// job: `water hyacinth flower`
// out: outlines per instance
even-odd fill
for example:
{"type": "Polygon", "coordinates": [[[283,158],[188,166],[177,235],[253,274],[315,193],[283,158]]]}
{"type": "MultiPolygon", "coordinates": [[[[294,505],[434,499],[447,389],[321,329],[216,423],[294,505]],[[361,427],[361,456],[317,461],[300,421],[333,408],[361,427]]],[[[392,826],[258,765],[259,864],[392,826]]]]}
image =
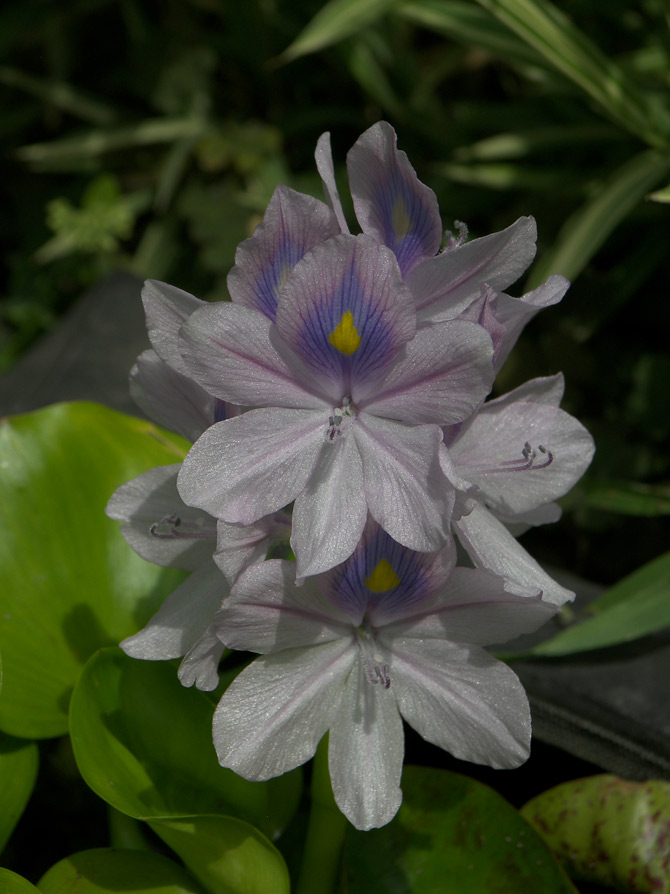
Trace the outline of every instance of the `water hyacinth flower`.
{"type": "MultiPolygon", "coordinates": [[[[166,660],[183,657],[177,674],[183,685],[211,691],[218,683],[218,665],[224,648],[213,631],[212,620],[240,570],[253,562],[262,561],[273,544],[290,536],[290,517],[281,512],[258,521],[255,525],[243,528],[220,521],[200,509],[187,506],[177,492],[177,478],[181,463],[156,467],[120,487],[111,497],[106,508],[107,516],[122,522],[121,532],[130,546],[143,558],[161,566],[179,568],[190,572],[188,577],[167,599],[143,629],[120,644],[129,656],[149,660],[166,660]]],[[[144,351],[131,372],[131,394],[151,419],[194,441],[214,422],[239,415],[240,408],[215,398],[187,376],[177,346],[178,330],[192,312],[205,303],[174,287],[164,286],[160,291],[147,282],[142,293],[152,350],[144,351]]]]}
{"type": "Polygon", "coordinates": [[[208,428],[187,455],[177,483],[184,501],[228,522],[248,525],[294,501],[292,542],[299,578],[326,570],[348,558],[358,543],[369,513],[394,539],[412,549],[428,551],[440,549],[447,540],[455,490],[440,468],[441,426],[466,419],[489,392],[493,377],[491,340],[485,328],[471,321],[454,320],[417,328],[414,301],[402,279],[395,254],[370,236],[339,235],[318,244],[280,278],[273,318],[266,309],[236,303],[221,303],[196,310],[181,328],[181,354],[188,372],[210,395],[253,409],[208,428]]]}
{"type": "Polygon", "coordinates": [[[574,593],[553,580],[516,540],[510,529],[520,532],[528,527],[558,520],[562,511],[554,501],[566,493],[582,475],[591,462],[595,449],[592,437],[576,419],[559,408],[564,388],[563,376],[559,375],[535,379],[494,400],[488,401],[465,423],[445,429],[444,434],[450,460],[465,495],[451,521],[455,532],[476,566],[502,576],[507,580],[542,592],[544,600],[559,605],[574,598],[574,593]]]}
{"type": "Polygon", "coordinates": [[[106,510],[107,516],[122,522],[122,534],[130,546],[143,558],[158,565],[186,570],[191,573],[166,599],[158,611],[138,633],[125,639],[120,645],[127,655],[144,660],[166,660],[182,658],[177,675],[183,684],[207,691],[213,690],[218,685],[218,666],[224,647],[214,632],[213,621],[238,573],[248,565],[263,560],[274,543],[287,540],[290,535],[290,516],[280,512],[249,527],[227,525],[199,509],[185,505],[177,492],[177,477],[181,464],[154,468],[121,486],[110,498],[106,510]]]}
{"type": "Polygon", "coordinates": [[[528,757],[531,721],[525,692],[514,673],[481,648],[538,628],[556,609],[533,595],[507,593],[500,579],[479,570],[456,568],[453,544],[434,554],[417,553],[399,545],[371,521],[354,553],[345,563],[296,587],[293,565],[276,559],[249,567],[241,574],[216,619],[217,634],[228,647],[262,654],[240,673],[221,698],[214,717],[214,740],[220,763],[251,780],[265,780],[282,774],[311,758],[321,738],[329,731],[329,766],[334,795],[339,808],[358,829],[371,829],[391,821],[401,802],[400,780],[404,749],[403,718],[426,739],[460,758],[497,767],[516,767],[528,757]]]}
{"type": "MultiPolygon", "coordinates": [[[[450,232],[442,252],[443,234],[437,198],[432,190],[420,181],[405,152],[397,149],[395,131],[387,122],[381,121],[372,126],[359,137],[347,156],[349,183],[356,216],[362,231],[388,247],[396,254],[403,278],[414,299],[419,323],[454,319],[480,297],[482,286],[501,292],[519,278],[533,260],[536,249],[536,225],[532,217],[522,217],[503,231],[465,242],[467,227],[459,223],[460,235],[455,239],[450,232]]],[[[507,323],[515,316],[515,324],[527,322],[532,313],[559,300],[569,283],[563,277],[554,276],[524,300],[504,295],[502,313],[507,323]]],[[[324,133],[318,141],[315,158],[326,196],[342,232],[349,232],[335,180],[329,133],[324,133]]]]}

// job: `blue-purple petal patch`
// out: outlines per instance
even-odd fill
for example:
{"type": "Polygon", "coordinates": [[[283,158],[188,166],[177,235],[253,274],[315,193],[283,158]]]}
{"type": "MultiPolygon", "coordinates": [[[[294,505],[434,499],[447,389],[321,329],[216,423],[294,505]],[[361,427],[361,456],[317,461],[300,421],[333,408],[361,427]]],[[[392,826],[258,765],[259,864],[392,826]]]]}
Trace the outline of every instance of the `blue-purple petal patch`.
{"type": "Polygon", "coordinates": [[[356,384],[381,379],[400,347],[414,336],[415,328],[415,311],[411,295],[401,279],[396,259],[390,251],[370,237],[341,235],[317,247],[297,265],[286,283],[277,307],[277,326],[280,333],[311,371],[333,384],[342,397],[352,397],[355,403],[356,384]]]}
{"type": "Polygon", "coordinates": [[[229,273],[227,283],[233,302],[257,309],[274,321],[276,313],[277,297],[291,271],[301,258],[317,244],[340,233],[340,227],[333,212],[323,202],[282,185],[275,190],[262,221],[252,236],[238,246],[235,257],[236,264],[229,273]]]}
{"type": "Polygon", "coordinates": [[[405,153],[396,148],[396,133],[387,122],[379,122],[365,132],[348,153],[347,162],[350,184],[356,215],[364,233],[369,233],[393,250],[396,255],[403,277],[420,262],[436,255],[442,242],[442,229],[437,200],[432,190],[420,182],[405,153]]]}
{"type": "Polygon", "coordinates": [[[324,594],[341,610],[351,616],[355,623],[361,623],[364,615],[376,608],[382,609],[386,615],[421,602],[434,592],[435,582],[430,572],[434,555],[413,551],[397,543],[375,522],[369,521],[359,544],[350,558],[326,574],[324,584],[324,594]]]}

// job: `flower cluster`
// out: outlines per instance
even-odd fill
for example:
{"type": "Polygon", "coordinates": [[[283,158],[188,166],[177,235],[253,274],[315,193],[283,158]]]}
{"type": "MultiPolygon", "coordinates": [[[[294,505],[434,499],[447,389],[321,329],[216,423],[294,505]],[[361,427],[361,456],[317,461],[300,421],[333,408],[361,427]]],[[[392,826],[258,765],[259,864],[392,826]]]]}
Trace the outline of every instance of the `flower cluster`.
{"type": "Polygon", "coordinates": [[[223,647],[260,653],[224,693],[214,717],[214,741],[221,764],[252,780],[274,777],[308,760],[327,731],[335,801],[354,825],[365,830],[389,822],[401,803],[402,717],[424,737],[459,757],[499,767],[514,767],[527,758],[530,733],[528,703],[515,675],[481,648],[535,629],[574,595],[549,576],[516,540],[515,532],[559,518],[556,501],[582,475],[593,455],[593,440],[579,422],[560,409],[562,376],[536,379],[495,400],[486,401],[494,380],[525,324],[538,310],[560,301],[569,283],[558,275],[519,299],[503,292],[528,267],[535,253],[535,221],[523,217],[501,232],[467,242],[464,224],[444,237],[435,195],[417,177],[389,124],[380,121],[361,136],[347,156],[349,181],[360,234],[351,234],[339,200],[328,134],[318,140],[316,160],[328,203],[279,186],[254,234],[240,245],[228,281],[231,301],[208,304],[171,286],[150,281],[142,292],[152,348],[140,356],[131,374],[131,392],[146,414],[194,442],[183,464],[151,470],[118,490],[107,507],[133,548],[148,560],[192,572],[142,631],[122,643],[127,654],[146,659],[181,658],[181,683],[214,690],[223,647]],[[265,558],[275,544],[290,539],[296,562],[265,558]],[[473,567],[456,568],[456,539],[473,567]]]}

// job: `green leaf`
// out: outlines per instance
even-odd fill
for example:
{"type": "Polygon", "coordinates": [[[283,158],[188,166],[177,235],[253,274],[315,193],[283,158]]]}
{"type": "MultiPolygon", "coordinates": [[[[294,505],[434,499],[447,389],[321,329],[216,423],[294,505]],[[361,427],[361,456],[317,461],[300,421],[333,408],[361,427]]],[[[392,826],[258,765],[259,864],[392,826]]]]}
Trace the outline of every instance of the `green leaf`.
{"type": "Polygon", "coordinates": [[[4,894],[40,894],[40,890],[23,877],[7,869],[0,868],[0,891],[4,894]]]}
{"type": "Polygon", "coordinates": [[[582,614],[582,620],[524,654],[524,657],[553,657],[623,643],[654,632],[670,625],[670,552],[645,565],[619,582],[591,604],[582,614]]]}
{"type": "Polygon", "coordinates": [[[125,894],[202,894],[202,887],[181,866],[164,856],[148,851],[105,848],[97,848],[74,854],[60,861],[48,870],[38,883],[41,894],[118,894],[121,890],[125,894]]]}
{"type": "Polygon", "coordinates": [[[585,505],[602,510],[631,516],[646,517],[656,517],[670,514],[670,486],[658,485],[648,485],[636,482],[591,481],[582,485],[582,490],[585,497],[585,505]]]}
{"type": "Polygon", "coordinates": [[[561,274],[573,280],[584,268],[620,222],[638,205],[649,191],[666,176],[670,168],[670,156],[650,151],[646,151],[631,159],[615,172],[607,182],[602,185],[593,199],[587,202],[569,218],[560,231],[554,248],[539,259],[533,267],[526,288],[531,289],[539,285],[551,274],[561,274]]]}
{"type": "Polygon", "coordinates": [[[545,59],[502,24],[488,12],[465,0],[410,0],[398,4],[393,10],[393,14],[465,44],[480,46],[497,56],[504,58],[516,65],[522,64],[543,67],[547,67],[545,59]]]}
{"type": "Polygon", "coordinates": [[[360,29],[372,23],[397,4],[399,0],[330,0],[319,11],[290,46],[279,57],[281,62],[288,62],[336,43],[353,34],[359,33],[360,29]]]}
{"type": "Polygon", "coordinates": [[[236,818],[220,816],[194,816],[168,819],[156,819],[149,822],[152,828],[180,857],[193,874],[211,894],[289,894],[290,886],[288,871],[283,858],[273,845],[252,826],[236,818]]]}
{"type": "Polygon", "coordinates": [[[500,795],[479,782],[460,775],[430,768],[405,767],[403,773],[403,802],[395,820],[385,827],[367,832],[349,831],[345,847],[345,873],[350,894],[367,894],[371,891],[382,891],[386,894],[430,894],[447,890],[465,894],[526,891],[547,894],[566,894],[576,892],[538,835],[500,795]]]}
{"type": "Polygon", "coordinates": [[[36,779],[39,762],[39,756],[36,744],[12,738],[0,733],[0,806],[0,852],[3,850],[31,795],[36,779]]]}
{"type": "Polygon", "coordinates": [[[555,6],[546,0],[477,0],[481,6],[501,21],[554,67],[579,87],[622,127],[658,149],[667,146],[666,134],[658,133],[655,127],[656,116],[647,102],[646,97],[615,62],[607,56],[555,6]]]}
{"type": "Polygon", "coordinates": [[[521,810],[522,814],[537,830],[575,878],[610,886],[619,891],[653,892],[663,894],[670,892],[670,876],[668,872],[668,832],[670,828],[670,783],[665,781],[631,782],[609,775],[599,775],[562,784],[545,792],[528,802],[521,810]]]}
{"type": "Polygon", "coordinates": [[[147,423],[91,403],[60,404],[0,422],[0,523],[4,534],[0,540],[0,641],[2,645],[4,681],[0,708],[0,730],[29,739],[56,736],[67,732],[67,711],[71,688],[88,657],[101,646],[114,645],[143,626],[165,598],[182,580],[184,573],[152,565],[139,558],[124,542],[117,523],[105,517],[104,508],[115,488],[153,466],[177,462],[183,457],[185,442],[147,423]]]}
{"type": "Polygon", "coordinates": [[[72,696],[70,725],[73,748],[78,767],[87,784],[102,798],[119,811],[139,819],[200,814],[233,814],[251,822],[270,836],[276,836],[287,823],[297,806],[301,785],[299,773],[288,774],[270,782],[249,782],[218,765],[211,734],[213,706],[210,698],[197,690],[186,689],[180,684],[172,664],[131,659],[118,649],[105,649],[92,657],[82,672],[72,696]]]}

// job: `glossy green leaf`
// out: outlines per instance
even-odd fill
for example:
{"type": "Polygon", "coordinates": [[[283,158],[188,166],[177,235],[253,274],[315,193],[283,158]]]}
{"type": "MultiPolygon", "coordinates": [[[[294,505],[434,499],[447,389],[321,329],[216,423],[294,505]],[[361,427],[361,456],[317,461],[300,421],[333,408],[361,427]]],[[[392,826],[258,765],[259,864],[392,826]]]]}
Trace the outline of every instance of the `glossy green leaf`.
{"type": "Polygon", "coordinates": [[[498,794],[481,783],[460,775],[430,768],[404,767],[402,780],[403,803],[395,819],[385,827],[367,832],[349,831],[345,847],[345,871],[349,894],[367,894],[371,891],[382,891],[386,894],[432,894],[439,891],[452,891],[464,894],[525,891],[546,894],[574,894],[575,890],[542,840],[516,811],[498,794]]]}
{"type": "Polygon", "coordinates": [[[152,466],[177,462],[183,457],[185,443],[150,424],[94,404],[77,403],[57,405],[0,422],[0,524],[4,533],[0,541],[0,636],[4,665],[3,693],[0,702],[0,730],[27,738],[53,737],[67,732],[67,710],[71,689],[85,661],[97,648],[117,643],[143,626],[167,594],[183,579],[183,572],[151,565],[138,557],[124,542],[117,523],[104,516],[105,505],[116,488],[152,466]]]}
{"type": "Polygon", "coordinates": [[[290,886],[288,871],[282,856],[268,840],[252,826],[233,817],[217,816],[195,816],[176,818],[150,820],[149,825],[180,857],[193,874],[211,894],[289,894],[290,886]]]}
{"type": "Polygon", "coordinates": [[[212,741],[211,725],[214,706],[209,697],[197,690],[186,689],[180,684],[173,664],[132,659],[118,649],[105,649],[92,657],[82,672],[72,696],[70,729],[75,758],[83,778],[96,793],[119,811],[139,819],[200,814],[231,814],[252,822],[270,836],[275,836],[286,824],[296,808],[301,784],[299,773],[288,774],[270,782],[250,782],[219,766],[212,741]]]}
{"type": "Polygon", "coordinates": [[[556,6],[546,0],[478,0],[479,4],[497,18],[553,66],[582,90],[619,124],[639,138],[645,139],[652,145],[659,148],[665,145],[665,135],[657,133],[654,126],[655,116],[646,101],[646,97],[628,77],[615,61],[608,57],[556,6]]]}
{"type": "Polygon", "coordinates": [[[166,857],[149,851],[105,848],[97,848],[74,854],[60,861],[48,870],[38,883],[41,894],[117,894],[122,891],[126,894],[203,894],[203,890],[193,877],[178,864],[166,857]]]}
{"type": "Polygon", "coordinates": [[[582,485],[586,505],[589,507],[631,516],[646,517],[656,517],[670,514],[670,487],[661,485],[648,485],[636,482],[592,481],[582,485]]]}
{"type": "Polygon", "coordinates": [[[39,763],[38,749],[35,743],[12,738],[0,733],[0,853],[3,849],[30,798],[36,780],[39,763]]]}
{"type": "Polygon", "coordinates": [[[40,894],[39,889],[34,886],[25,878],[7,869],[0,868],[0,891],[3,894],[40,894]]]}
{"type": "Polygon", "coordinates": [[[537,646],[525,655],[553,657],[623,643],[657,631],[670,625],[670,553],[666,553],[626,577],[589,605],[575,625],[564,630],[551,639],[537,646]]]}
{"type": "Polygon", "coordinates": [[[330,0],[319,11],[290,46],[285,50],[280,59],[286,62],[327,47],[357,32],[362,28],[372,23],[397,4],[399,0],[330,0]]]}
{"type": "Polygon", "coordinates": [[[533,267],[526,287],[532,289],[539,285],[551,274],[561,274],[572,280],[581,272],[616,227],[670,171],[670,156],[651,151],[645,151],[626,162],[601,187],[593,199],[587,202],[574,213],[561,228],[554,248],[543,255],[533,267]]]}
{"type": "Polygon", "coordinates": [[[528,802],[522,809],[522,814],[538,831],[575,878],[612,886],[616,891],[670,893],[670,783],[666,781],[632,782],[609,775],[599,775],[562,784],[545,792],[528,802]]]}

